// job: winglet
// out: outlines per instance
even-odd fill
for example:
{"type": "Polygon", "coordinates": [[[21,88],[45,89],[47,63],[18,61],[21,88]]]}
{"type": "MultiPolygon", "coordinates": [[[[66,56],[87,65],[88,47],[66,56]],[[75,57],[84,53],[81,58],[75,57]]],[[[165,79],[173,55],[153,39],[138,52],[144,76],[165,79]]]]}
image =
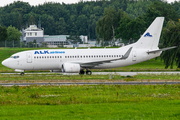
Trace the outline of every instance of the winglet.
{"type": "Polygon", "coordinates": [[[125,53],[121,59],[127,59],[128,58],[130,53],[132,49],[132,47],[130,47],[128,51],[125,53]]]}

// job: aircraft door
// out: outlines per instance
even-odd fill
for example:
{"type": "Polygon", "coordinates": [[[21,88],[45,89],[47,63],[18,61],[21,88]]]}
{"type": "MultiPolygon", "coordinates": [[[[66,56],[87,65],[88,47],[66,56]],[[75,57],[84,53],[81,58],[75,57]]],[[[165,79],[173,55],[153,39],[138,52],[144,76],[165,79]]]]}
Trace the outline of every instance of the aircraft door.
{"type": "Polygon", "coordinates": [[[132,61],[136,61],[137,60],[137,56],[136,51],[133,51],[132,57],[132,61]]]}
{"type": "Polygon", "coordinates": [[[29,52],[27,53],[26,54],[27,63],[32,63],[32,54],[29,52]]]}

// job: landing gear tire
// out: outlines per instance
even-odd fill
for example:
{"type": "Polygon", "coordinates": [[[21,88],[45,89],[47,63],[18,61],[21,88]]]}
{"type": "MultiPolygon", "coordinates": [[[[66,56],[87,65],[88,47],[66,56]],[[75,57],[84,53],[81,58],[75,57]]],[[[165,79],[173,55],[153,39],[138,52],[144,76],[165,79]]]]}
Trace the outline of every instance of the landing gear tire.
{"type": "Polygon", "coordinates": [[[87,70],[86,73],[87,75],[91,75],[93,73],[89,70],[87,70]]]}
{"type": "Polygon", "coordinates": [[[80,74],[79,72],[80,75],[84,75],[84,70],[80,70],[80,74]]]}
{"type": "Polygon", "coordinates": [[[24,72],[20,72],[22,73],[19,75],[23,76],[24,74],[24,72]]]}

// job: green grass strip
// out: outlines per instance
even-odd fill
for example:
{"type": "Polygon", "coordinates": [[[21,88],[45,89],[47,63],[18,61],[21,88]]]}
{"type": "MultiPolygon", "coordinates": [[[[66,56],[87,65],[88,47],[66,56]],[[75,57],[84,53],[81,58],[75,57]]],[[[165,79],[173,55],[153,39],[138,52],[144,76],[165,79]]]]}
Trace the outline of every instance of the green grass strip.
{"type": "Polygon", "coordinates": [[[171,119],[176,120],[180,119],[180,85],[88,85],[90,86],[84,85],[56,86],[38,86],[35,85],[31,86],[22,86],[4,87],[0,87],[0,119],[58,119],[93,119],[97,120],[102,119],[145,119],[149,120],[154,119],[167,120],[171,119]]]}

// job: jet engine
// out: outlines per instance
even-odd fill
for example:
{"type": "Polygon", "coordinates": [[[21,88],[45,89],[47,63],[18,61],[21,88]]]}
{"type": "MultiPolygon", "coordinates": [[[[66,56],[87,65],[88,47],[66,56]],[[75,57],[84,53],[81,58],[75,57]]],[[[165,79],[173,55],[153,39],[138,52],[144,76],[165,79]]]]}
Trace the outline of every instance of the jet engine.
{"type": "Polygon", "coordinates": [[[79,73],[80,71],[80,65],[79,64],[69,63],[64,63],[62,66],[62,72],[71,73],[79,73]]]}

